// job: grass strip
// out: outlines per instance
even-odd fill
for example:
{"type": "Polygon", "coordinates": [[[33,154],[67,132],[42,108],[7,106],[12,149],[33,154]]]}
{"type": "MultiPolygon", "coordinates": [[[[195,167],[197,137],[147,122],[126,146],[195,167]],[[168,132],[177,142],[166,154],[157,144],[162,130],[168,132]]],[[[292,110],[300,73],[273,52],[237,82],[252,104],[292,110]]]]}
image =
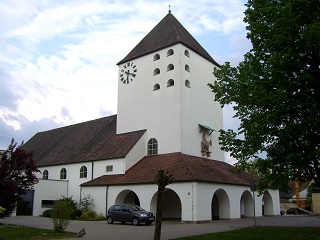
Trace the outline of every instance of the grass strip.
{"type": "Polygon", "coordinates": [[[33,240],[38,239],[36,240],[43,239],[60,239],[71,238],[75,237],[76,233],[67,232],[61,233],[54,232],[53,230],[43,229],[28,227],[9,224],[0,224],[0,236],[5,238],[3,239],[8,240],[33,240]]]}
{"type": "Polygon", "coordinates": [[[254,227],[244,228],[226,232],[215,233],[196,236],[181,238],[178,240],[235,240],[233,239],[240,240],[280,240],[278,239],[285,240],[320,240],[320,227],[264,227],[258,226],[260,227],[254,227]]]}

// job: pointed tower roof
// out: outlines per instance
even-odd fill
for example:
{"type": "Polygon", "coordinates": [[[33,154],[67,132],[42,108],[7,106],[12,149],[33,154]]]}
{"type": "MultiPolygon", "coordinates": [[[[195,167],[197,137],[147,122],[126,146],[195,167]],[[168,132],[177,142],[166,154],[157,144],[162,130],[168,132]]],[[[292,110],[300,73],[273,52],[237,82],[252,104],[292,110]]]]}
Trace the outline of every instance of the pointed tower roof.
{"type": "Polygon", "coordinates": [[[170,12],[148,33],[125,58],[121,60],[118,64],[120,64],[154,52],[173,45],[180,43],[184,45],[192,50],[209,61],[218,66],[219,65],[208,53],[195,39],[170,12]]]}

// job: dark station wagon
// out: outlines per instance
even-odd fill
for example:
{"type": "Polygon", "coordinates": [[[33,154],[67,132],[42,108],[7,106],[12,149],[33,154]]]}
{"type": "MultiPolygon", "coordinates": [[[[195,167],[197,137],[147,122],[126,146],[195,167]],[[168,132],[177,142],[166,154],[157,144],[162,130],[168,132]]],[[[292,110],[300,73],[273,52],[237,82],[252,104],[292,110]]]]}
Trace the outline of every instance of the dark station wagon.
{"type": "Polygon", "coordinates": [[[152,223],[155,219],[155,217],[153,213],[146,211],[140,207],[136,205],[132,204],[119,204],[117,205],[113,205],[108,209],[107,220],[108,223],[111,224],[115,221],[120,221],[123,225],[127,222],[131,222],[136,226],[140,224],[141,223],[145,223],[148,225],[152,224],[152,223]]]}

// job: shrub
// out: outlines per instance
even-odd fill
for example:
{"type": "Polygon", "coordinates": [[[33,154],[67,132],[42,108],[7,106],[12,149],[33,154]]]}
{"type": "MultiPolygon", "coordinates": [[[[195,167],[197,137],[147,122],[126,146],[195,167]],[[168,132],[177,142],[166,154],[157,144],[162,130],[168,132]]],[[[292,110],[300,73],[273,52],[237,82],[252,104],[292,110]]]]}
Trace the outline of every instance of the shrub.
{"type": "Polygon", "coordinates": [[[80,218],[83,212],[83,211],[79,209],[74,209],[76,210],[73,210],[71,214],[71,218],[72,220],[76,220],[80,218]]]}
{"type": "Polygon", "coordinates": [[[106,218],[103,214],[99,214],[96,220],[99,221],[106,220],[106,218]]]}
{"type": "Polygon", "coordinates": [[[67,226],[70,224],[71,214],[73,211],[74,210],[73,207],[72,203],[69,201],[59,200],[53,205],[52,214],[51,212],[52,220],[52,221],[54,225],[54,231],[59,232],[64,232],[67,226]]]}
{"type": "Polygon", "coordinates": [[[94,206],[93,201],[94,203],[94,201],[93,197],[89,194],[88,195],[84,194],[83,194],[84,196],[81,200],[80,205],[80,209],[84,212],[91,210],[90,207],[94,206]]]}
{"type": "Polygon", "coordinates": [[[96,221],[98,216],[96,212],[94,211],[90,211],[92,210],[84,212],[83,213],[80,218],[80,220],[89,221],[96,221]]]}
{"type": "Polygon", "coordinates": [[[77,209],[76,205],[77,207],[77,205],[76,201],[72,199],[72,195],[71,197],[67,197],[61,196],[62,198],[57,201],[60,201],[69,202],[71,207],[72,207],[73,210],[77,209]]]}
{"type": "Polygon", "coordinates": [[[42,217],[46,217],[51,218],[52,213],[52,209],[47,209],[49,210],[45,210],[42,214],[42,217]]]}

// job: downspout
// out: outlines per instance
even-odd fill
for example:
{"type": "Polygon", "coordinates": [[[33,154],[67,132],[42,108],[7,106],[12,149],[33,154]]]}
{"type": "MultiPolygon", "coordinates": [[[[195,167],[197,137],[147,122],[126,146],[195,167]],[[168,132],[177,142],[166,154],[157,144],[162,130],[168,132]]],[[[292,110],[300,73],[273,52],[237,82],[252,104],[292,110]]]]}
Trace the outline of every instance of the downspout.
{"type": "Polygon", "coordinates": [[[91,165],[91,180],[93,180],[94,168],[94,163],[92,160],[91,165]]]}
{"type": "Polygon", "coordinates": [[[79,208],[80,209],[82,198],[82,187],[80,185],[80,195],[79,208]]]}
{"type": "Polygon", "coordinates": [[[108,184],[106,187],[106,210],[105,217],[107,217],[108,205],[108,184]]]}
{"type": "Polygon", "coordinates": [[[192,196],[192,223],[194,220],[194,197],[193,186],[193,182],[192,185],[192,194],[191,192],[192,196]]]}

